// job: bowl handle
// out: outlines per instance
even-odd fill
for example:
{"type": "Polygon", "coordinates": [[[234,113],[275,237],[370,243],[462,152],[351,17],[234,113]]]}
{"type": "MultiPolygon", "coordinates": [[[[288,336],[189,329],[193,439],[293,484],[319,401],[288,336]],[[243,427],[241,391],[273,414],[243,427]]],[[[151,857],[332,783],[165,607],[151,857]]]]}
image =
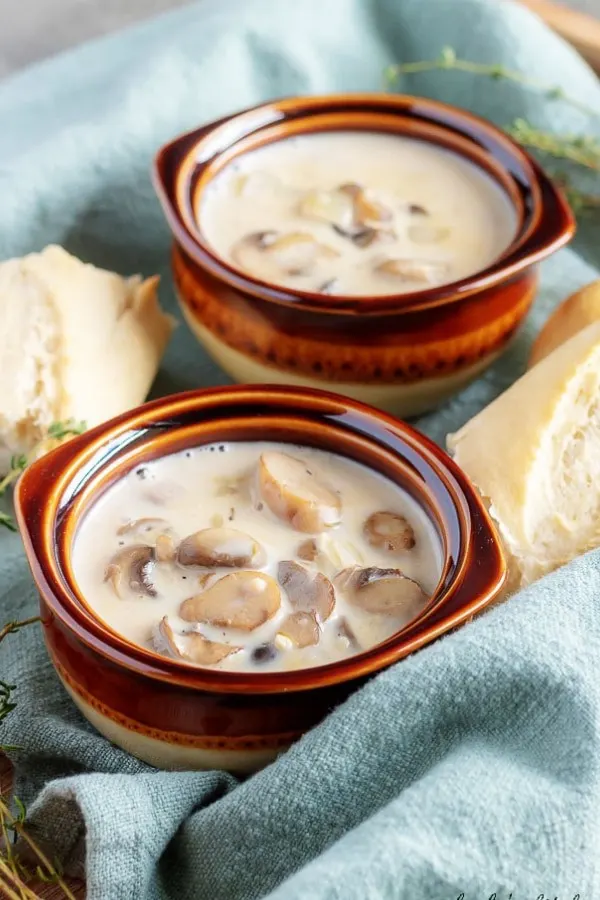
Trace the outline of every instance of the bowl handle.
{"type": "Polygon", "coordinates": [[[530,161],[535,170],[541,195],[541,214],[530,235],[510,254],[503,261],[504,265],[518,264],[522,267],[524,260],[528,266],[539,262],[569,242],[576,231],[576,222],[572,211],[563,192],[550,178],[536,162],[530,161]]]}
{"type": "Polygon", "coordinates": [[[64,440],[57,446],[27,466],[16,482],[14,493],[14,507],[19,530],[23,537],[27,534],[35,538],[41,524],[41,513],[48,502],[55,486],[58,476],[63,473],[65,468],[91,442],[91,433],[85,432],[80,435],[75,435],[64,440]]]}

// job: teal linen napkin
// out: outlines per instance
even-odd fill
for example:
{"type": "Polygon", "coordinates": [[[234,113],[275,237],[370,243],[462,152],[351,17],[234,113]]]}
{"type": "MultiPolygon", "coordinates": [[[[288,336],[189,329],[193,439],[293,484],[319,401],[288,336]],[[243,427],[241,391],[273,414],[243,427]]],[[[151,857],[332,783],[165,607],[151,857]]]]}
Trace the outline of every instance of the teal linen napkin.
{"type": "MultiPolygon", "coordinates": [[[[375,678],[270,767],[242,783],[223,773],[158,773],[109,744],[84,722],[57,682],[35,627],[8,638],[0,648],[0,678],[17,685],[18,708],[2,724],[0,742],[17,744],[18,790],[30,806],[31,828],[74,868],[85,855],[89,900],[246,900],[268,896],[274,900],[456,900],[599,897],[600,795],[600,557],[592,553],[375,678]]],[[[58,242],[85,259],[124,272],[162,273],[161,298],[175,310],[168,268],[169,237],[147,175],[153,152],[162,141],[204,120],[281,94],[378,89],[388,63],[434,57],[449,43],[464,57],[511,66],[550,84],[557,84],[600,111],[599,83],[578,57],[529,13],[507,3],[478,0],[206,0],[126,33],[88,45],[16,76],[0,87],[0,259],[58,242]]],[[[528,323],[510,353],[475,385],[419,425],[438,441],[455,429],[522,372],[530,339],[554,305],[573,289],[597,276],[597,233],[591,223],[581,230],[575,249],[563,251],[543,266],[543,286],[528,323]]],[[[463,105],[502,124],[520,115],[565,132],[593,128],[584,115],[514,84],[443,72],[411,78],[403,88],[463,105]]],[[[169,349],[154,391],[160,393],[226,381],[182,325],[169,349]]],[[[2,534],[0,621],[32,615],[37,603],[18,537],[2,534]]]]}

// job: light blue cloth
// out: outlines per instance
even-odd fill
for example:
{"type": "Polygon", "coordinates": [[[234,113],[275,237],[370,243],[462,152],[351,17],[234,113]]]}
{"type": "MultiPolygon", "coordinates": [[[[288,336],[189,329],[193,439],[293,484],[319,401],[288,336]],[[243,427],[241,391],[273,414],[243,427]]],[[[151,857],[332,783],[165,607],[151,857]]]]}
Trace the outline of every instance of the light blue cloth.
{"type": "MultiPolygon", "coordinates": [[[[599,898],[600,796],[600,561],[593,553],[377,677],[269,768],[243,783],[221,773],[157,773],[107,743],[82,720],[58,684],[35,627],[10,637],[0,648],[0,677],[17,685],[18,707],[1,728],[0,740],[18,745],[19,792],[32,803],[32,827],[74,866],[86,845],[89,900],[246,900],[268,896],[274,900],[454,900],[463,892],[466,900],[549,898],[599,898]]],[[[504,64],[567,90],[600,111],[600,90],[595,78],[578,57],[524,10],[499,2],[471,0],[206,0],[126,33],[92,44],[12,78],[0,87],[0,258],[59,242],[85,259],[125,272],[163,273],[162,298],[174,308],[168,265],[169,237],[147,175],[152,156],[159,143],[196,123],[281,94],[378,89],[387,63],[436,57],[444,44],[471,59],[504,64]]],[[[575,251],[563,251],[543,266],[543,288],[524,331],[509,355],[480,381],[420,425],[439,442],[521,373],[530,339],[553,306],[569,292],[595,277],[600,256],[591,224],[583,228],[575,251]]],[[[584,116],[517,85],[444,72],[411,79],[403,87],[466,106],[502,124],[519,115],[560,131],[592,129],[584,116]]],[[[164,392],[225,381],[182,325],[168,353],[155,390],[164,392]]],[[[37,603],[17,536],[1,538],[1,621],[32,614],[37,603]]]]}

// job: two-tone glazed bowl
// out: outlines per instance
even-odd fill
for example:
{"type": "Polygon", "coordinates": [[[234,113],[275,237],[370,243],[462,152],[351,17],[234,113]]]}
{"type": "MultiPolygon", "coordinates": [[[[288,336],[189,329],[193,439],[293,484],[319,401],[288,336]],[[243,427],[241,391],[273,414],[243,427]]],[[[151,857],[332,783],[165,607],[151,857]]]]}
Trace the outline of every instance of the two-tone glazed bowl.
{"type": "Polygon", "coordinates": [[[371,676],[462,623],[497,597],[505,581],[505,562],[492,525],[479,498],[461,471],[442,450],[410,427],[361,404],[330,394],[281,387],[253,386],[191,392],[152,402],[75,438],[31,465],[18,482],[14,501],[29,563],[39,591],[46,646],[60,680],[85,717],[107,738],[152,765],[167,768],[220,768],[247,772],[266,764],[371,676]],[[441,578],[430,601],[418,618],[383,643],[352,657],[310,669],[278,672],[236,672],[196,667],[127,641],[96,618],[89,599],[81,593],[73,573],[72,549],[78,526],[106,490],[134,467],[166,454],[205,443],[273,440],[321,448],[352,458],[381,473],[407,490],[427,513],[441,541],[444,562],[441,578]]]}
{"type": "Polygon", "coordinates": [[[209,353],[231,377],[240,382],[273,382],[330,389],[406,417],[431,408],[478,376],[506,347],[525,317],[538,285],[537,264],[569,240],[574,230],[574,219],[562,195],[538,165],[523,149],[493,125],[463,110],[428,99],[377,93],[295,98],[271,102],[194,130],[165,145],[156,156],[153,179],[173,237],[172,269],[185,320],[209,353]],[[208,186],[223,169],[251,151],[293,136],[342,131],[380,132],[412,138],[454,152],[492,177],[513,206],[516,229],[511,243],[485,268],[461,280],[409,293],[375,296],[334,296],[273,286],[233,266],[214,252],[197,214],[208,186]]]}

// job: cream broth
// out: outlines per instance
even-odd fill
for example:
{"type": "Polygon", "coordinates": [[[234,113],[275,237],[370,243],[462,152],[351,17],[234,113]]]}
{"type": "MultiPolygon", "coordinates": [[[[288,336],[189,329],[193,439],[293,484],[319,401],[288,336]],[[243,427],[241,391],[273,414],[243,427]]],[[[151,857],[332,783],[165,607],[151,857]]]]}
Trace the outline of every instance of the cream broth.
{"type": "Polygon", "coordinates": [[[441,546],[432,522],[409,495],[386,478],[349,459],[315,449],[279,444],[242,442],[208,445],[167,456],[135,469],[108,490],[85,517],[73,541],[73,564],[76,581],[91,610],[109,627],[132,642],[199,665],[239,671],[277,670],[311,667],[353,655],[386,639],[418,614],[434,590],[442,570],[441,546]]]}
{"type": "Polygon", "coordinates": [[[416,291],[462,279],[486,267],[506,249],[516,232],[516,215],[507,195],[486,172],[456,154],[426,142],[383,133],[359,132],[327,132],[288,138],[243,155],[223,169],[205,189],[195,215],[207,241],[222,258],[251,275],[274,284],[314,292],[368,296],[416,291]]]}

